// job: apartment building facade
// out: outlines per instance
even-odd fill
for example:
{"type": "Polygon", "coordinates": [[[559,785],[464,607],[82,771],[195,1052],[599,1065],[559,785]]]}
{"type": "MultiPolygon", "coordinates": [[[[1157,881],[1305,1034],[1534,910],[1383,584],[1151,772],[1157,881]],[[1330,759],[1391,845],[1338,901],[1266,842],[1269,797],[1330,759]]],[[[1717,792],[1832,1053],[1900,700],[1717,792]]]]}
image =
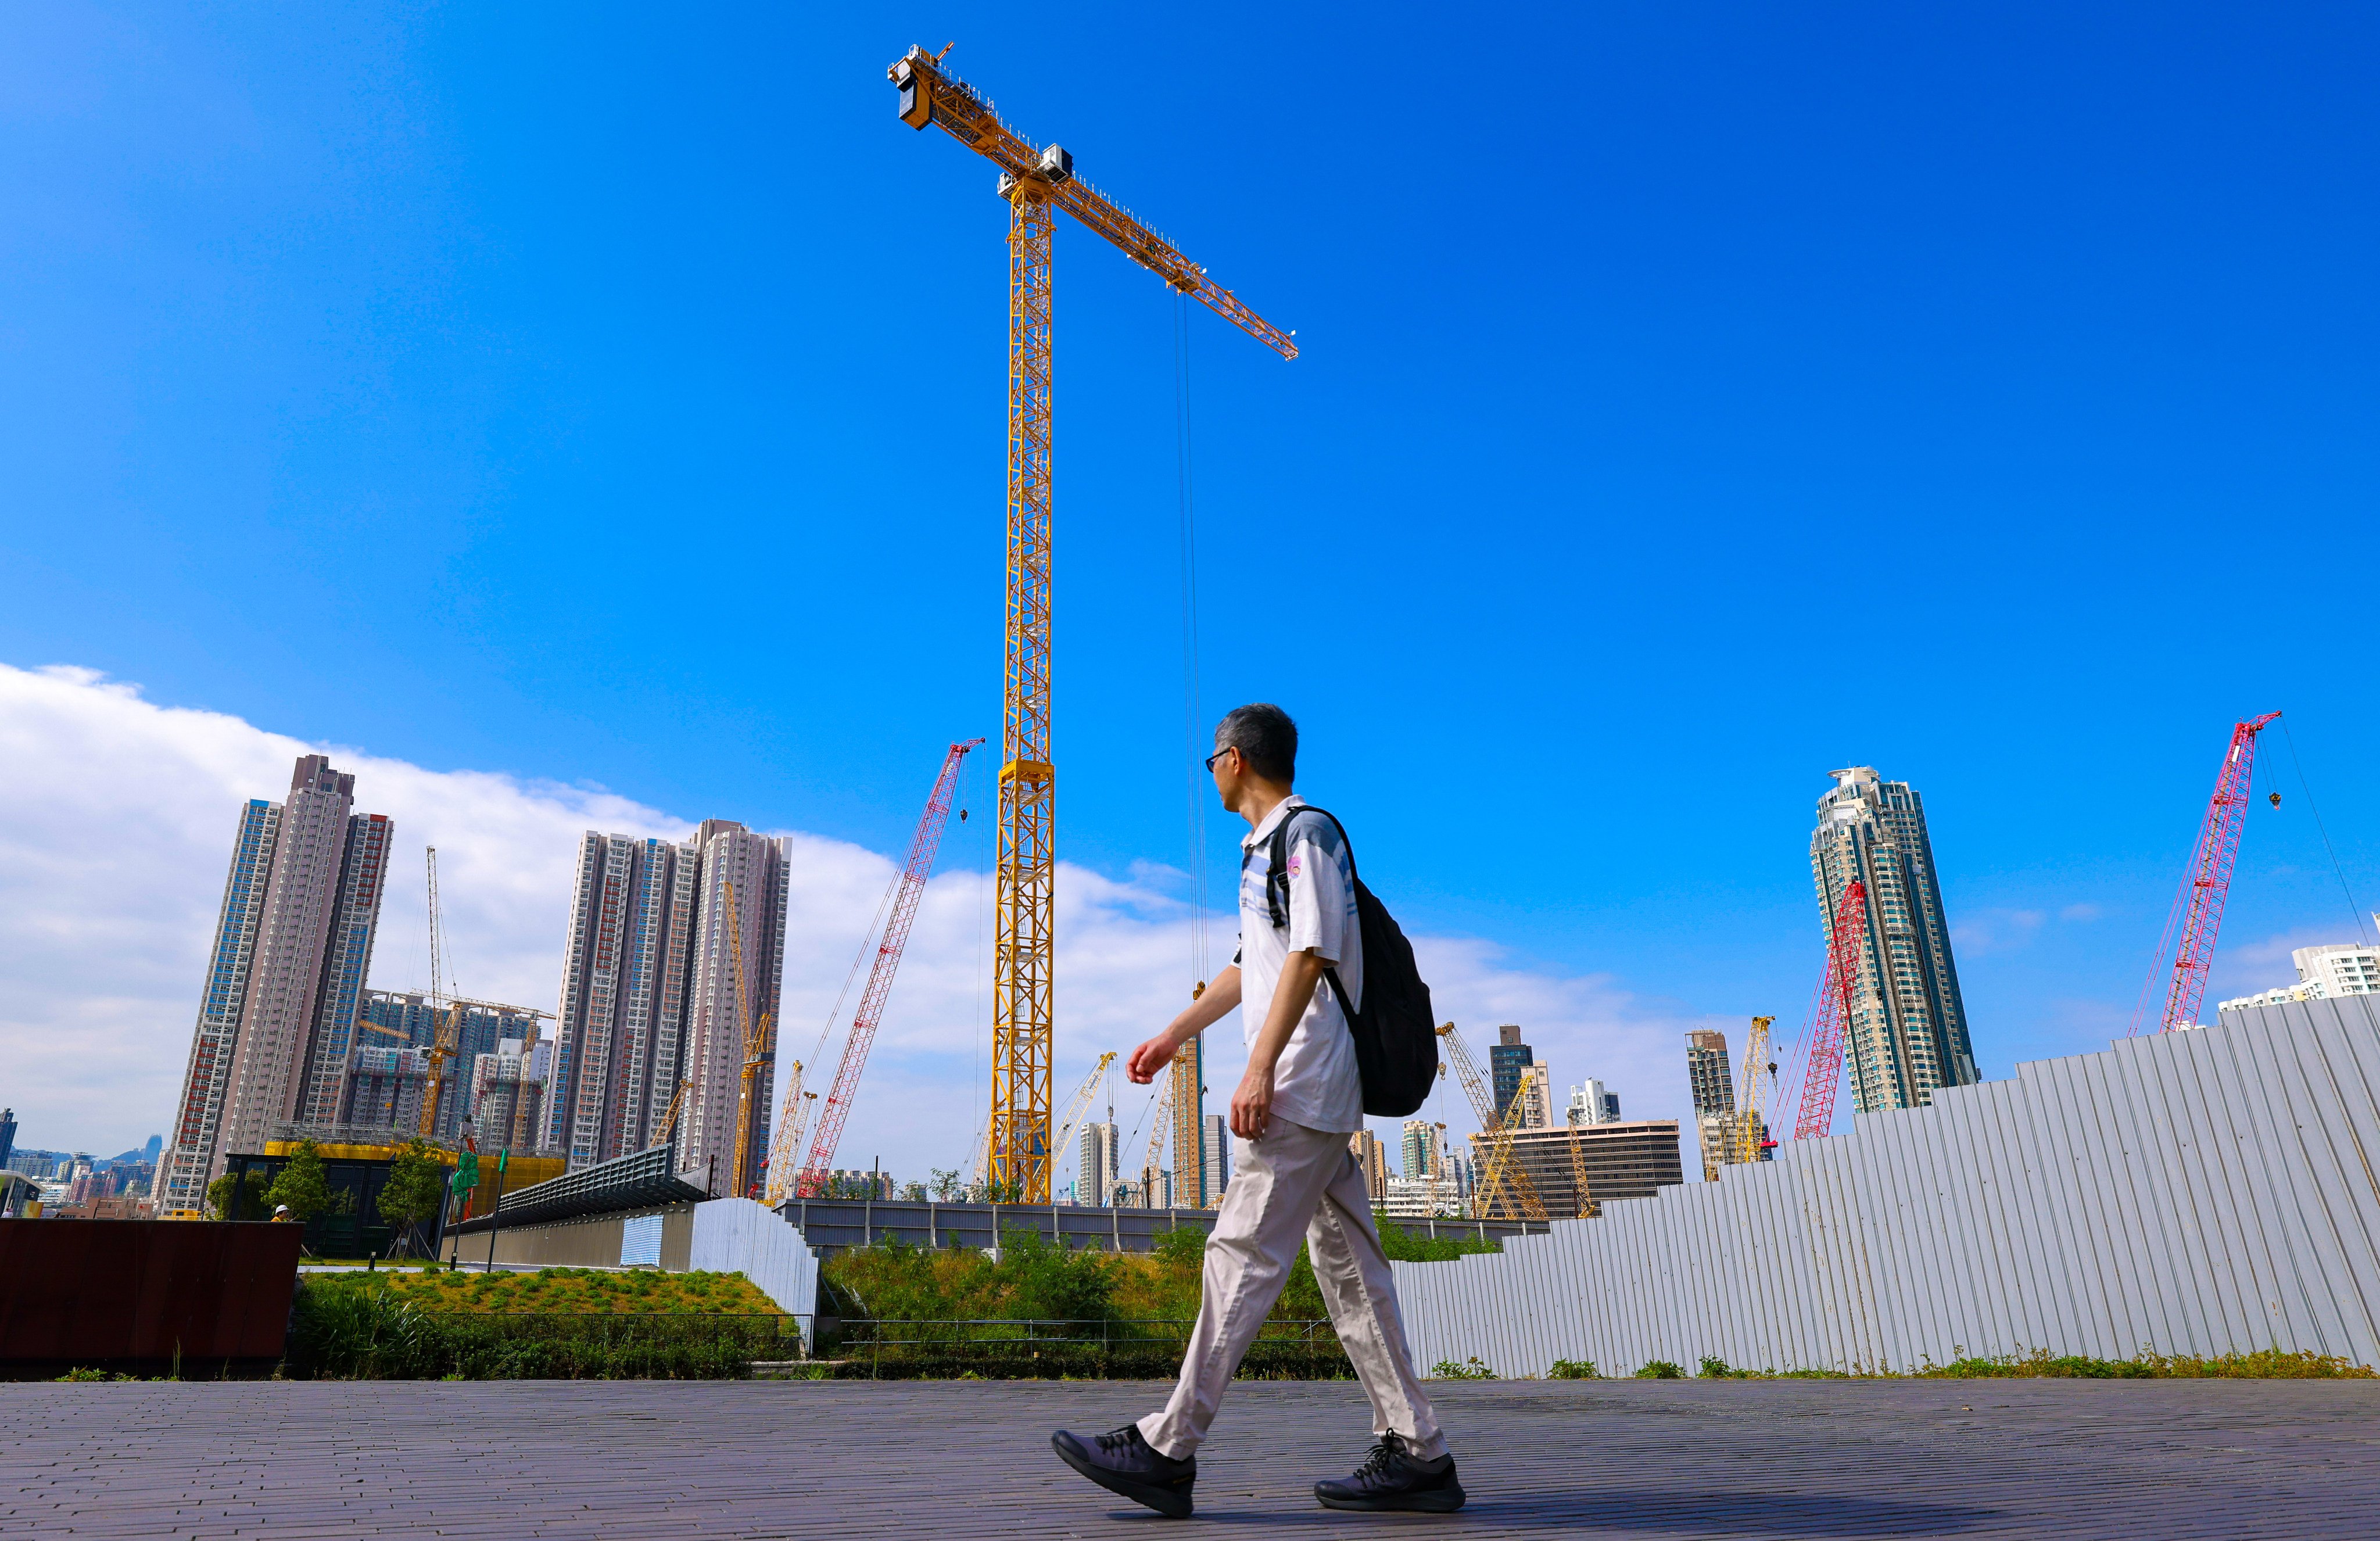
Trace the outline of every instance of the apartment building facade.
{"type": "Polygon", "coordinates": [[[335,1122],[374,940],[395,831],[387,817],[354,812],[354,776],[333,770],[326,756],[299,757],[285,803],[252,799],[241,811],[184,1081],[156,1185],[160,1211],[200,1209],[206,1186],[233,1151],[258,1151],[277,1123],[335,1122]]]}
{"type": "Polygon", "coordinates": [[[1973,1085],[1978,1077],[1922,800],[1909,783],[1884,782],[1871,766],[1830,771],[1838,783],[1819,799],[1810,854],[1823,934],[1830,937],[1850,883],[1863,881],[1867,902],[1860,965],[1845,1034],[1846,1059],[1856,1109],[1862,1112],[1925,1106],[1938,1086],[1973,1085]]]}

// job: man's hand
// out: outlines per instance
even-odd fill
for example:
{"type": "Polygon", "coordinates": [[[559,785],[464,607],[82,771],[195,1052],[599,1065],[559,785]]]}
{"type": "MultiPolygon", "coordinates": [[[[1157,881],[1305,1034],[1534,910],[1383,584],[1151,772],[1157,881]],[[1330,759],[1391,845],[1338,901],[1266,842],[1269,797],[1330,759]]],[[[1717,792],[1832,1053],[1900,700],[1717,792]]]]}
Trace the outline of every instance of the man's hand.
{"type": "Polygon", "coordinates": [[[1172,1061],[1180,1046],[1169,1028],[1135,1048],[1127,1057],[1126,1069],[1128,1079],[1135,1085],[1147,1085],[1172,1061]]]}
{"type": "Polygon", "coordinates": [[[1269,1065],[1261,1066],[1251,1062],[1231,1101],[1231,1128],[1240,1137],[1253,1141],[1262,1138],[1268,1129],[1274,1089],[1274,1071],[1269,1065]]]}
{"type": "Polygon", "coordinates": [[[1242,1003],[1242,977],[1237,965],[1227,966],[1165,1030],[1136,1047],[1126,1059],[1127,1078],[1135,1085],[1147,1085],[1172,1062],[1179,1048],[1242,1003]]]}

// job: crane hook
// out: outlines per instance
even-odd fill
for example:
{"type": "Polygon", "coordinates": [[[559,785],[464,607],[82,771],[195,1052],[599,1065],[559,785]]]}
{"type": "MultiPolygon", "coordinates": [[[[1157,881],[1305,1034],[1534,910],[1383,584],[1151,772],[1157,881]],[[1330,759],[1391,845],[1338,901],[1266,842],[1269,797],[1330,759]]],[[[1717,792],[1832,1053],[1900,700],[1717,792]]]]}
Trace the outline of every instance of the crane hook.
{"type": "Polygon", "coordinates": [[[2276,808],[2281,807],[2282,795],[2276,790],[2268,795],[2271,805],[2276,808]]]}

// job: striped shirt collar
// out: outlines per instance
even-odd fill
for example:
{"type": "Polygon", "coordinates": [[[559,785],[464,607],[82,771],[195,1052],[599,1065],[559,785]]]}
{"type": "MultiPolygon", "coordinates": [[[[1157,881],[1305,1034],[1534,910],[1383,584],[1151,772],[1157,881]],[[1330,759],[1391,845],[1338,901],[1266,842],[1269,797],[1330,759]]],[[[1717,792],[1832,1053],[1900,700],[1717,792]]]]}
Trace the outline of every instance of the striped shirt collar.
{"type": "Polygon", "coordinates": [[[1301,795],[1293,793],[1269,811],[1266,818],[1245,837],[1242,842],[1244,850],[1253,850],[1259,842],[1269,839],[1275,829],[1293,809],[1306,806],[1301,795]]]}

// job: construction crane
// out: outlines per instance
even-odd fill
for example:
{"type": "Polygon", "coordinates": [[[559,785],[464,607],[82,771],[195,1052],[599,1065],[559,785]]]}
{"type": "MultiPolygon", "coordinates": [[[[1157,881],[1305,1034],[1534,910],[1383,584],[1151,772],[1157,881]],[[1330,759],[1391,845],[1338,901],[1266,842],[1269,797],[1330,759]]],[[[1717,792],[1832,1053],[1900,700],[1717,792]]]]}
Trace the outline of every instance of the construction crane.
{"type": "Polygon", "coordinates": [[[2282,713],[2276,711],[2236,722],[2189,864],[2179,887],[2128,1032],[2138,1033],[2148,1001],[2163,975],[2166,988],[2158,1031],[2191,1027],[2197,1024],[2251,795],[2252,766],[2258,734],[2282,713]]]}
{"type": "Polygon", "coordinates": [[[689,1080],[681,1080],[676,1086],[650,1148],[657,1148],[670,1145],[683,1099],[693,1083],[689,1080]]]}
{"type": "Polygon", "coordinates": [[[868,978],[856,1009],[833,1082],[820,1111],[818,1126],[795,1187],[802,1197],[815,1197],[822,1193],[927,881],[931,870],[954,797],[960,768],[965,756],[985,740],[977,738],[950,745],[910,843],[868,978]]]}
{"type": "Polygon", "coordinates": [[[992,1187],[1030,1202],[1047,1202],[1050,1192],[1053,1036],[1054,783],[1051,746],[1051,256],[1056,211],[1062,208],[1139,263],[1287,358],[1297,357],[1293,336],[1263,321],[1181,251],[1073,174],[1073,157],[1059,144],[1038,148],[1001,121],[987,100],[942,66],[943,56],[915,47],[887,69],[898,91],[900,120],[918,130],[936,126],[999,167],[997,192],[1009,203],[1009,336],[1004,698],[995,917],[994,1033],[988,1159],[992,1187]]]}
{"type": "Polygon", "coordinates": [[[1484,1077],[1452,1022],[1446,1023],[1436,1031],[1445,1042],[1458,1077],[1489,1143],[1488,1161],[1473,1195],[1475,1216],[1489,1217],[1503,1187],[1512,1189],[1508,1204],[1518,1207],[1527,1219],[1543,1221],[1549,1218],[1525,1170],[1512,1159],[1514,1132],[1524,1103],[1518,1095],[1500,1117],[1495,1107],[1491,1084],[1484,1077]]]}
{"type": "Polygon", "coordinates": [[[1796,1138],[1824,1138],[1829,1131],[1844,1054],[1844,1038],[1850,1021],[1867,927],[1866,899],[1864,881],[1855,878],[1848,884],[1838,905],[1829,935],[1828,960],[1814,1014],[1796,1126],[1796,1138]]]}
{"type": "Polygon", "coordinates": [[[452,999],[443,973],[443,924],[437,876],[436,850],[426,846],[427,899],[429,918],[430,981],[429,1006],[434,1022],[433,1041],[427,1054],[428,1073],[418,1133],[425,1138],[436,1135],[443,1068],[458,1054],[463,1005],[459,999],[452,999]]]}
{"type": "Polygon", "coordinates": [[[1160,1169],[1158,1165],[1165,1141],[1172,1132],[1172,1114],[1179,1087],[1179,1079],[1169,1074],[1151,1110],[1150,1136],[1140,1172],[1143,1207],[1155,1207],[1152,1178],[1160,1169]]]}
{"type": "Polygon", "coordinates": [[[1765,1140],[1759,1110],[1763,1068],[1773,1080],[1776,1065],[1768,1062],[1769,1030],[1775,1020],[1773,1016],[1753,1015],[1746,1043],[1742,1089],[1738,1098],[1740,1121],[1735,1142],[1735,1160],[1740,1163],[1758,1160],[1761,1148],[1775,1142],[1765,1140]]]}
{"type": "Polygon", "coordinates": [[[755,1123],[773,1075],[775,1036],[773,1011],[764,1011],[749,1034],[742,1032],[751,1001],[745,982],[740,930],[740,908],[733,880],[723,884],[736,1004],[735,1020],[745,1050],[739,1074],[739,1090],[732,1163],[731,1195],[739,1197],[753,1197],[761,1179],[756,1165],[760,1159],[755,1123]]]}
{"type": "MultiPolygon", "coordinates": [[[[1054,1150],[1061,1153],[1070,1147],[1093,1100],[1101,1079],[1119,1055],[1111,1050],[1103,1053],[1069,1099],[1059,1120],[1059,1133],[1054,1150]]],[[[975,1154],[965,1179],[965,1186],[971,1189],[983,1179],[988,1164],[985,1129],[979,1127],[973,1147],[975,1154]]],[[[1079,1195],[1076,1201],[1085,1202],[1079,1195]]]]}
{"type": "Polygon", "coordinates": [[[1578,1219],[1599,1215],[1599,1207],[1592,1200],[1591,1184],[1584,1149],[1584,1122],[1574,1112],[1567,1118],[1570,1137],[1566,1143],[1574,1183],[1574,1214],[1578,1219]]]}
{"type": "Polygon", "coordinates": [[[723,882],[723,901],[731,962],[731,980],[735,1001],[734,1019],[739,1044],[744,1050],[734,1144],[732,1149],[729,1195],[747,1196],[748,1190],[758,1055],[756,1051],[761,1039],[770,1034],[771,1013],[764,1013],[756,1030],[747,1032],[750,996],[747,993],[740,933],[740,908],[735,885],[732,880],[723,882]]]}

